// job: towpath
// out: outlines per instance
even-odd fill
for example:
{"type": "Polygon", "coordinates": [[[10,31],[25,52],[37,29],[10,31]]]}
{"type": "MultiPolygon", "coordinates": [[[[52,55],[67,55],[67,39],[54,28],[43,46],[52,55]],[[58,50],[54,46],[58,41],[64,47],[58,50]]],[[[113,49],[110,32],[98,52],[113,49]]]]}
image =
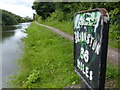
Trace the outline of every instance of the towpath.
{"type": "MultiPolygon", "coordinates": [[[[118,62],[120,55],[120,49],[116,49],[108,48],[108,50],[107,59],[111,62],[116,65],[119,65],[119,60],[118,62]]],[[[36,22],[35,23],[41,26],[43,26],[50,29],[54,32],[68,39],[69,40],[73,41],[73,36],[61,31],[60,30],[53,27],[48,26],[46,25],[40,24],[36,22]]]]}

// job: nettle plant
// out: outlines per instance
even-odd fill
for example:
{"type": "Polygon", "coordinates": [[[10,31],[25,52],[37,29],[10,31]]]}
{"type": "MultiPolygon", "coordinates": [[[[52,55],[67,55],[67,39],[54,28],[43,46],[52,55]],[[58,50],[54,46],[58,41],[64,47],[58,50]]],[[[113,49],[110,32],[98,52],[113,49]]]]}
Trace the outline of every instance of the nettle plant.
{"type": "Polygon", "coordinates": [[[31,88],[33,83],[35,83],[39,81],[40,79],[40,71],[35,69],[34,69],[32,73],[31,73],[27,79],[27,80],[23,85],[24,88],[31,88]]]}

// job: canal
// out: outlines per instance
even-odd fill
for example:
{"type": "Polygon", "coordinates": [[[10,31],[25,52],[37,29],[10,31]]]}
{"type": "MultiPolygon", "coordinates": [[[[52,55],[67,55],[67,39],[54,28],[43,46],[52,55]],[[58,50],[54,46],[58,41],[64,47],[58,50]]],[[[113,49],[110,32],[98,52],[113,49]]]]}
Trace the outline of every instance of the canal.
{"type": "Polygon", "coordinates": [[[19,59],[22,57],[23,53],[23,46],[24,46],[22,42],[22,38],[26,37],[28,35],[25,33],[24,32],[26,29],[27,28],[29,27],[30,23],[19,23],[18,25],[8,26],[2,28],[2,41],[1,39],[0,44],[2,47],[2,87],[5,88],[10,88],[10,86],[6,84],[6,83],[12,79],[8,78],[13,75],[15,73],[16,73],[19,67],[18,63],[17,65],[19,59]]]}

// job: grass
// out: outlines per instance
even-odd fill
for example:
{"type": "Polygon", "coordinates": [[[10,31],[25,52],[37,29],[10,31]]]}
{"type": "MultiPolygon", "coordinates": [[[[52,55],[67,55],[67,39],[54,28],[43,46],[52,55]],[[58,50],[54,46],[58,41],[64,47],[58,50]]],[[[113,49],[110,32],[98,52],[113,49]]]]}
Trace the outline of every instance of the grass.
{"type": "Polygon", "coordinates": [[[111,79],[111,78],[115,80],[118,80],[118,72],[119,68],[115,65],[114,66],[111,62],[107,62],[107,68],[106,75],[106,79],[111,79]],[[111,69],[111,67],[112,67],[112,68],[111,69]]]}
{"type": "Polygon", "coordinates": [[[109,42],[108,43],[109,47],[114,48],[119,48],[120,50],[120,41],[118,42],[119,41],[109,39],[109,42]]]}
{"type": "Polygon", "coordinates": [[[71,35],[73,35],[73,22],[69,21],[70,22],[66,21],[61,22],[55,21],[48,22],[42,21],[37,21],[42,24],[43,24],[54,27],[58,29],[71,35]]]}
{"type": "MultiPolygon", "coordinates": [[[[53,21],[49,22],[45,21],[39,21],[41,20],[37,21],[42,24],[43,24],[54,27],[58,29],[71,35],[73,35],[73,21],[62,21],[64,22],[53,21]]],[[[108,45],[113,48],[119,48],[120,50],[120,46],[118,41],[117,40],[113,40],[111,39],[113,38],[109,37],[109,41],[108,45]],[[112,42],[112,43],[111,44],[111,42],[112,42]]],[[[111,34],[109,31],[110,37],[111,35],[111,34]]],[[[114,37],[113,35],[112,37],[114,37]]]]}
{"type": "Polygon", "coordinates": [[[21,66],[19,74],[17,74],[13,77],[14,79],[11,83],[15,86],[13,87],[30,88],[63,88],[63,87],[78,83],[80,82],[80,80],[79,76],[75,74],[73,63],[73,42],[70,41],[56,34],[44,27],[39,26],[34,23],[32,23],[30,27],[27,30],[28,35],[24,42],[25,42],[24,54],[23,58],[19,61],[20,66],[21,66]]]}
{"type": "MultiPolygon", "coordinates": [[[[20,68],[19,74],[17,74],[11,78],[13,78],[15,79],[10,82],[14,88],[62,88],[71,85],[75,84],[80,83],[80,78],[75,72],[73,66],[73,42],[70,41],[56,34],[50,30],[44,27],[38,25],[34,23],[32,23],[30,27],[27,29],[27,33],[28,35],[26,39],[25,37],[24,44],[24,56],[20,59],[19,63],[21,67],[20,68]]],[[[106,78],[107,82],[108,80],[113,81],[113,80],[117,82],[119,81],[118,68],[118,67],[108,62],[107,65],[106,78]]],[[[115,83],[116,84],[115,87],[119,87],[119,85],[115,83]]]]}
{"type": "Polygon", "coordinates": [[[110,62],[107,62],[106,75],[106,81],[112,81],[116,83],[112,83],[115,85],[113,85],[115,89],[115,87],[119,88],[118,87],[120,88],[120,82],[119,84],[120,80],[120,76],[119,78],[120,72],[119,73],[120,67],[115,65],[110,62]]]}

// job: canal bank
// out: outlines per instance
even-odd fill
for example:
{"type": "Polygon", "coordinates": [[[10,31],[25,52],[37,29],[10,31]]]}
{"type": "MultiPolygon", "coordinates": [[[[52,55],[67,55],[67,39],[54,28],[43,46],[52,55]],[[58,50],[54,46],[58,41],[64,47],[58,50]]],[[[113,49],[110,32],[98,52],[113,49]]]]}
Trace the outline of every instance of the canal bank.
{"type": "Polygon", "coordinates": [[[6,26],[6,27],[2,29],[2,42],[1,40],[0,45],[2,45],[2,87],[5,88],[9,88],[10,86],[6,84],[9,80],[12,80],[9,78],[7,78],[13,75],[17,71],[19,66],[17,65],[18,59],[20,59],[23,53],[22,48],[23,50],[22,38],[26,37],[26,35],[28,34],[24,33],[25,29],[29,27],[30,23],[19,23],[18,25],[8,26],[6,26]]]}

